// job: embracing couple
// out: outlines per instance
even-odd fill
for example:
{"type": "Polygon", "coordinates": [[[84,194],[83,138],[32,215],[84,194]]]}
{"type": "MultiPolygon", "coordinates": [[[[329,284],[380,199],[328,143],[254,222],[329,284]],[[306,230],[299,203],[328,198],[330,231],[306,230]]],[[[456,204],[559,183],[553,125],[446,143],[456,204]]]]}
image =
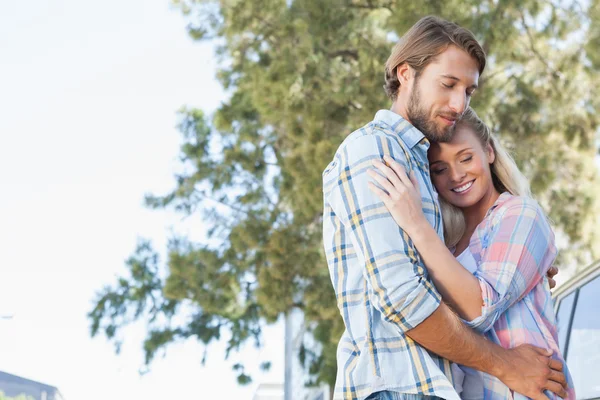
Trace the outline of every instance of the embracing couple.
{"type": "Polygon", "coordinates": [[[338,346],[335,399],[532,399],[564,398],[575,399],[572,381],[558,346],[557,331],[550,291],[556,269],[552,265],[557,253],[554,234],[545,214],[530,194],[529,183],[486,124],[468,107],[486,63],[485,53],[470,31],[437,17],[426,17],[417,22],[399,41],[385,65],[385,89],[393,104],[390,110],[379,110],[373,120],[347,137],[324,172],[324,244],[331,278],[345,329],[338,346]]]}

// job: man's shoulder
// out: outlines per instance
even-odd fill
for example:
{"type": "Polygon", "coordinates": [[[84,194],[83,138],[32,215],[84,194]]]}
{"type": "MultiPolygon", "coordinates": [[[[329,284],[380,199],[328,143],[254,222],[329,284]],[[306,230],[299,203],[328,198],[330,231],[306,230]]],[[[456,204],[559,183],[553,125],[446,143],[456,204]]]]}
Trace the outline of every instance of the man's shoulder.
{"type": "MultiPolygon", "coordinates": [[[[333,159],[324,171],[323,176],[327,175],[332,169],[342,161],[342,154],[345,153],[351,156],[367,157],[370,155],[379,155],[384,151],[380,148],[387,145],[393,149],[406,148],[406,145],[400,136],[394,133],[393,129],[383,121],[374,120],[349,134],[340,145],[336,151],[333,159]]],[[[407,153],[403,151],[395,151],[394,154],[399,154],[395,158],[407,153]]],[[[403,161],[401,158],[396,161],[403,161]]]]}
{"type": "Polygon", "coordinates": [[[373,120],[362,127],[350,133],[340,145],[337,152],[346,147],[378,140],[378,138],[389,138],[396,142],[401,141],[402,140],[400,136],[394,133],[393,129],[383,121],[379,120],[373,120]]]}

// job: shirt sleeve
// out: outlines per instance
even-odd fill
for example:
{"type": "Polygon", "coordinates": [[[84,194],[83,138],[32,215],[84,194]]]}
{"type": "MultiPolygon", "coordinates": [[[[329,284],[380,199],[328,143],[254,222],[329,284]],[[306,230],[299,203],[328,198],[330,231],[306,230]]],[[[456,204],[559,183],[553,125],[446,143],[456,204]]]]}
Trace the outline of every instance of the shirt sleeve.
{"type": "Polygon", "coordinates": [[[482,315],[473,320],[464,322],[469,326],[482,333],[491,329],[502,313],[525,296],[543,279],[555,258],[557,253],[554,240],[554,234],[545,216],[538,205],[534,200],[522,197],[513,197],[502,206],[502,212],[497,219],[498,223],[492,226],[488,235],[484,235],[482,241],[482,258],[475,275],[479,281],[483,298],[482,315]]]}
{"type": "MultiPolygon", "coordinates": [[[[436,310],[440,303],[441,297],[429,279],[422,261],[410,239],[396,223],[383,203],[368,187],[368,182],[373,180],[366,172],[373,167],[372,159],[382,160],[384,155],[389,155],[405,167],[408,163],[404,152],[399,143],[383,135],[370,134],[354,139],[338,151],[335,163],[327,172],[326,180],[333,182],[331,189],[325,193],[325,199],[344,227],[361,260],[364,260],[363,274],[369,287],[369,299],[375,309],[382,313],[385,319],[397,326],[400,332],[404,333],[418,325],[436,310]]],[[[422,188],[422,193],[427,191],[422,188]]]]}

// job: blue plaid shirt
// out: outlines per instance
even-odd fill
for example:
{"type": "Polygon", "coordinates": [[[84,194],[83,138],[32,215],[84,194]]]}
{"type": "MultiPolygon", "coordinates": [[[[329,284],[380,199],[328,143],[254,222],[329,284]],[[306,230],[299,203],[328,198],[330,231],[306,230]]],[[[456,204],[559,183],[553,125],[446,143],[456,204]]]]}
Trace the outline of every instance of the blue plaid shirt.
{"type": "Polygon", "coordinates": [[[430,180],[427,152],[429,145],[423,134],[400,116],[388,110],[380,110],[369,124],[349,135],[341,145],[323,174],[324,205],[323,238],[330,275],[337,299],[337,303],[346,328],[339,342],[337,353],[338,365],[334,399],[364,399],[374,392],[385,390],[441,397],[447,399],[460,399],[453,387],[450,362],[427,351],[407,336],[406,332],[419,324],[435,311],[440,303],[441,297],[430,280],[421,258],[409,237],[400,229],[383,203],[368,188],[369,177],[366,171],[372,167],[372,160],[388,155],[403,165],[407,171],[414,170],[419,180],[424,214],[442,238],[443,230],[437,195],[430,180]]]}

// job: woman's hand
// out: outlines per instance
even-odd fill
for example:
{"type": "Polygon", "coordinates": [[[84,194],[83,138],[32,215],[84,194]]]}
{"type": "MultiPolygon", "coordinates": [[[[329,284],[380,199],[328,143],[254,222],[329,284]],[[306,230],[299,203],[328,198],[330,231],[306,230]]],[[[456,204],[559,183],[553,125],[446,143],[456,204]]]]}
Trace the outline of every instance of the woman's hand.
{"type": "Polygon", "coordinates": [[[556,281],[554,280],[554,276],[558,274],[559,270],[558,267],[554,266],[551,266],[548,271],[547,273],[548,281],[550,289],[553,289],[556,285],[556,281]]]}
{"type": "Polygon", "coordinates": [[[435,229],[427,220],[422,210],[423,204],[418,188],[418,182],[414,174],[409,178],[401,165],[387,157],[383,157],[389,167],[380,162],[373,163],[379,171],[369,170],[369,174],[377,184],[369,181],[369,187],[385,204],[395,221],[410,237],[416,249],[419,253],[432,281],[446,303],[464,319],[470,321],[481,316],[483,303],[481,287],[478,279],[459,263],[447,248],[435,229]]]}
{"type": "Polygon", "coordinates": [[[390,167],[379,161],[373,161],[373,165],[385,176],[382,176],[373,169],[368,171],[369,175],[381,186],[381,188],[369,181],[369,187],[384,203],[390,212],[397,224],[410,236],[416,235],[423,226],[428,223],[422,210],[422,201],[419,189],[418,181],[413,171],[409,178],[401,165],[388,156],[384,156],[385,161],[390,167]]]}

